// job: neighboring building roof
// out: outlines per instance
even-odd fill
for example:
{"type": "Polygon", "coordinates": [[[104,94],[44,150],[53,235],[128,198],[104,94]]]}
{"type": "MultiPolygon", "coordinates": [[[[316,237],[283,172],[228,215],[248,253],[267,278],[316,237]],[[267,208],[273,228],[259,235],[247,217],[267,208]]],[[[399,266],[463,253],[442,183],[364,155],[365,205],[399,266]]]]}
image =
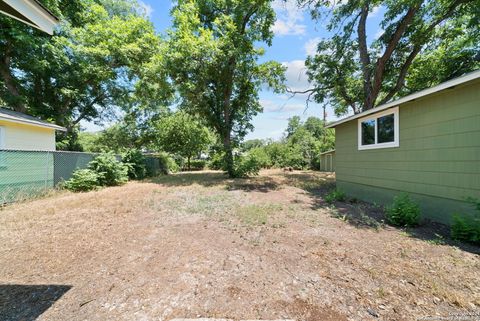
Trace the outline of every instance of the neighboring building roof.
{"type": "Polygon", "coordinates": [[[47,128],[49,128],[61,131],[66,131],[66,128],[44,121],[32,116],[22,113],[2,108],[0,108],[0,120],[10,121],[12,122],[32,125],[47,128]]]}
{"type": "Polygon", "coordinates": [[[335,153],[335,148],[334,150],[330,150],[325,152],[320,153],[319,155],[323,155],[328,154],[335,153]]]}
{"type": "Polygon", "coordinates": [[[0,11],[6,15],[25,23],[52,35],[55,27],[59,22],[59,19],[54,15],[38,0],[0,0],[0,11]]]}
{"type": "Polygon", "coordinates": [[[348,117],[330,124],[325,127],[327,128],[332,128],[337,126],[343,123],[363,117],[367,115],[375,113],[394,107],[398,106],[407,102],[451,88],[480,78],[480,70],[475,71],[445,82],[433,87],[425,89],[398,99],[379,106],[375,108],[348,117]]]}

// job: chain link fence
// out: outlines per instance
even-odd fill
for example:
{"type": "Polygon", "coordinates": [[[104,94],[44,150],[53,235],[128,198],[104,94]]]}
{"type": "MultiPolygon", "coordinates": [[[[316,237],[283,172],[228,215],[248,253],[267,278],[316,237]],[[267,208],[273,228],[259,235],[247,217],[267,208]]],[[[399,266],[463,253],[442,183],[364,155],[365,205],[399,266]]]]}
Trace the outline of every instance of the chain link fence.
{"type": "MultiPolygon", "coordinates": [[[[75,170],[86,168],[89,162],[94,159],[97,154],[91,153],[56,151],[31,151],[9,150],[0,150],[0,204],[9,203],[30,198],[44,194],[70,178],[75,170]]],[[[156,156],[146,156],[146,164],[147,171],[152,177],[164,172],[161,161],[156,156]]],[[[121,160],[119,156],[116,157],[121,160]]]]}

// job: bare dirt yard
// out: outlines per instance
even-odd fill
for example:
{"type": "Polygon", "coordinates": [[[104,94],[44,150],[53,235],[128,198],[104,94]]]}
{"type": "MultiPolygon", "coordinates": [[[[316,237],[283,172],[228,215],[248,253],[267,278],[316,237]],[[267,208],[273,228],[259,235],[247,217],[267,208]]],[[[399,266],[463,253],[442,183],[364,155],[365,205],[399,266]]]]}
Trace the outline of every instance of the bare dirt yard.
{"type": "Polygon", "coordinates": [[[359,202],[328,205],[321,196],[332,186],[334,177],[323,173],[266,171],[254,179],[228,180],[219,172],[185,173],[162,177],[146,182],[131,182],[124,186],[77,194],[62,192],[46,198],[8,206],[0,210],[0,320],[169,320],[175,318],[287,319],[302,320],[417,320],[435,316],[444,318],[470,315],[472,320],[480,319],[480,259],[478,248],[455,244],[425,228],[408,231],[382,225],[382,210],[359,202]]]}

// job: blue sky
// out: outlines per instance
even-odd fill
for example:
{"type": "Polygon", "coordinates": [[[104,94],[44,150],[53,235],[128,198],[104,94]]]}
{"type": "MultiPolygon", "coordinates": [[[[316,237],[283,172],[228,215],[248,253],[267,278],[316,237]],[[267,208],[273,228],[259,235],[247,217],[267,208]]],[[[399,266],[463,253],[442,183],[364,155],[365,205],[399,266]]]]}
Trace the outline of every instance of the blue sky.
{"type": "MultiPolygon", "coordinates": [[[[271,48],[265,45],[266,53],[262,60],[274,60],[283,63],[287,68],[287,84],[291,89],[302,90],[310,88],[305,72],[304,62],[307,56],[314,54],[318,40],[329,37],[328,32],[320,22],[312,20],[308,12],[298,9],[295,4],[295,0],[276,0],[273,5],[277,15],[277,20],[273,28],[275,36],[271,48]]],[[[264,112],[256,116],[253,121],[256,130],[247,135],[247,139],[259,138],[263,139],[268,138],[279,139],[287,126],[288,118],[297,115],[304,119],[310,116],[322,117],[322,109],[318,104],[310,103],[308,110],[306,107],[305,96],[298,96],[292,97],[287,94],[275,94],[267,90],[260,92],[260,102],[264,108],[264,112]]],[[[172,2],[168,0],[143,0],[138,2],[144,7],[147,14],[159,33],[164,33],[171,23],[169,14],[172,7],[172,2]]],[[[383,32],[379,26],[382,12],[381,8],[375,8],[367,24],[368,38],[372,40],[383,32]]],[[[332,120],[336,119],[332,111],[327,108],[327,119],[332,120]]],[[[98,130],[99,128],[90,124],[82,124],[88,130],[98,130]]]]}

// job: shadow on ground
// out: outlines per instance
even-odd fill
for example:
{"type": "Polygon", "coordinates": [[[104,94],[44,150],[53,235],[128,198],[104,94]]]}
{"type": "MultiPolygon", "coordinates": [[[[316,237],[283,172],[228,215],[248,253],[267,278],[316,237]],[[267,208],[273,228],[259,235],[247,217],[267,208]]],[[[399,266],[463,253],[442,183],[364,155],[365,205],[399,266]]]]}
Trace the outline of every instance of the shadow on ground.
{"type": "Polygon", "coordinates": [[[31,321],[35,320],[48,309],[69,290],[72,286],[62,285],[28,285],[6,284],[0,284],[0,315],[2,321],[31,321]]]}
{"type": "MultiPolygon", "coordinates": [[[[348,199],[343,202],[335,202],[331,204],[325,201],[325,196],[335,188],[335,177],[334,173],[303,171],[283,172],[279,171],[272,175],[263,175],[246,179],[230,179],[221,171],[202,171],[200,172],[186,172],[155,178],[149,181],[165,186],[188,186],[196,184],[207,187],[218,186],[224,187],[228,190],[242,190],[248,192],[261,192],[266,193],[280,189],[285,186],[291,186],[299,188],[305,191],[311,199],[311,210],[329,209],[333,216],[357,228],[362,228],[378,230],[386,227],[385,220],[385,212],[383,207],[353,199],[348,199]]],[[[409,236],[439,245],[444,244],[454,246],[471,253],[480,254],[480,247],[456,241],[450,238],[450,230],[448,226],[439,223],[427,221],[417,227],[402,230],[409,236]]],[[[388,227],[394,229],[396,227],[388,227]]]]}

